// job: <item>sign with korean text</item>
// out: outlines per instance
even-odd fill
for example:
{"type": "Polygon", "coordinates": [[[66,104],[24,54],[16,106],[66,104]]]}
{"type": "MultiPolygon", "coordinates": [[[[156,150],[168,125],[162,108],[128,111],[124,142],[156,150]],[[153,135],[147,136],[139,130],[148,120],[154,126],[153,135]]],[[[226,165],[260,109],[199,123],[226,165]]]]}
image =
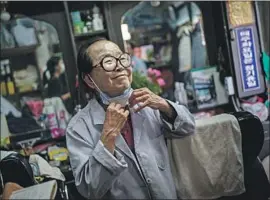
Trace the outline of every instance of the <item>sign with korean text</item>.
{"type": "Polygon", "coordinates": [[[256,49],[253,30],[251,26],[244,26],[246,27],[237,28],[236,31],[237,42],[240,68],[243,90],[244,92],[251,91],[255,90],[260,88],[260,84],[259,75],[258,65],[256,53],[256,49]]]}

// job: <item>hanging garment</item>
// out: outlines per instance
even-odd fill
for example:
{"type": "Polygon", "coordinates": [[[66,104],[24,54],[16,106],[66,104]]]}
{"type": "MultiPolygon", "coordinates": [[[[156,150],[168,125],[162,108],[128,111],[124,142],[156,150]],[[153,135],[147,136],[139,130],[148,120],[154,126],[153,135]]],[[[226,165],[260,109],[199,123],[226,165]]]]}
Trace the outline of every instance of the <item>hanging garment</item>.
{"type": "Polygon", "coordinates": [[[178,197],[182,199],[213,199],[225,196],[239,195],[245,192],[244,179],[244,174],[242,148],[242,142],[240,128],[237,120],[234,116],[227,114],[223,114],[213,117],[196,121],[196,129],[195,134],[180,140],[176,139],[168,140],[168,148],[171,167],[177,190],[178,197]]]}
{"type": "Polygon", "coordinates": [[[39,26],[38,28],[40,29],[38,33],[37,36],[40,42],[40,44],[37,48],[35,52],[36,57],[37,61],[37,64],[40,70],[43,72],[46,70],[47,66],[47,62],[50,58],[51,57],[49,48],[48,48],[50,44],[49,38],[48,31],[40,31],[41,30],[45,30],[47,29],[43,26],[44,24],[42,23],[41,25],[39,22],[39,26]]]}
{"type": "Polygon", "coordinates": [[[189,71],[192,67],[192,54],[190,33],[192,27],[188,25],[184,25],[178,29],[177,36],[179,39],[178,54],[179,60],[179,64],[178,69],[179,73],[189,71]]]}
{"type": "Polygon", "coordinates": [[[168,18],[165,14],[166,18],[165,20],[173,30],[180,26],[182,26],[188,22],[191,21],[190,16],[191,14],[192,18],[192,23],[194,23],[195,17],[201,15],[201,11],[197,4],[193,2],[191,3],[192,2],[174,1],[168,8],[168,18]],[[189,13],[189,6],[190,4],[191,13],[189,13]]]}
{"type": "Polygon", "coordinates": [[[15,41],[13,36],[7,29],[6,25],[2,23],[1,24],[1,30],[0,34],[1,38],[1,49],[10,48],[14,48],[15,46],[15,41]]]}
{"type": "Polygon", "coordinates": [[[208,62],[206,48],[204,40],[204,34],[202,34],[203,31],[201,25],[199,21],[195,26],[195,29],[193,30],[191,34],[192,40],[192,68],[199,68],[204,67],[206,66],[208,62]]]}

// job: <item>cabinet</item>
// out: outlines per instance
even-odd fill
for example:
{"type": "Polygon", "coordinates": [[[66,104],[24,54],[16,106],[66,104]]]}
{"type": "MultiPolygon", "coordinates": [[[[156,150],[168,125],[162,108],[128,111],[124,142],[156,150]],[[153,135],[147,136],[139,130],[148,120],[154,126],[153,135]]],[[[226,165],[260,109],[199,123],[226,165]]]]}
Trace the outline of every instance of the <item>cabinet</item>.
{"type": "Polygon", "coordinates": [[[1,94],[16,106],[16,107],[21,108],[22,104],[21,98],[24,96],[34,96],[39,98],[43,98],[43,87],[40,74],[38,67],[36,58],[35,51],[39,44],[24,46],[18,46],[11,48],[1,49],[1,94]],[[23,75],[27,76],[27,70],[30,69],[35,73],[37,80],[27,85],[24,81],[24,84],[18,85],[18,83],[23,75]],[[17,85],[16,83],[15,78],[16,73],[19,74],[17,78],[17,85]]]}

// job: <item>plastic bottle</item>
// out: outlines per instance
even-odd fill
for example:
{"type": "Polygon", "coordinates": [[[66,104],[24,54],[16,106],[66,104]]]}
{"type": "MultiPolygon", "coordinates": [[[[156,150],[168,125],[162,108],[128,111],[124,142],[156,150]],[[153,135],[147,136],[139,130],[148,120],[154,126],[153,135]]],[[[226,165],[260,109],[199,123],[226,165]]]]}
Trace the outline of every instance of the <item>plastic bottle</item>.
{"type": "Polygon", "coordinates": [[[6,64],[6,70],[7,82],[7,86],[9,95],[11,95],[15,94],[15,86],[13,82],[11,76],[12,78],[11,69],[10,71],[9,61],[7,60],[5,64],[6,64]]]}
{"type": "Polygon", "coordinates": [[[103,21],[100,15],[100,11],[98,7],[95,5],[94,4],[93,11],[93,27],[94,31],[97,31],[104,30],[103,21]]]}
{"type": "Polygon", "coordinates": [[[5,96],[7,94],[6,81],[5,82],[6,73],[4,69],[4,66],[1,66],[1,95],[5,96]]]}
{"type": "Polygon", "coordinates": [[[65,130],[67,125],[66,116],[66,112],[64,108],[64,105],[61,99],[60,98],[56,100],[56,105],[55,105],[57,109],[57,116],[59,127],[59,132],[60,136],[63,136],[65,134],[65,130]]]}
{"type": "Polygon", "coordinates": [[[47,117],[47,127],[50,129],[51,135],[53,138],[58,138],[60,135],[58,125],[57,117],[55,112],[54,107],[51,103],[52,102],[48,101],[44,100],[44,113],[46,113],[47,117]]]}
{"type": "Polygon", "coordinates": [[[92,17],[90,15],[90,11],[88,10],[86,14],[87,15],[86,18],[86,23],[85,24],[87,28],[88,32],[92,32],[93,30],[92,17]]]}

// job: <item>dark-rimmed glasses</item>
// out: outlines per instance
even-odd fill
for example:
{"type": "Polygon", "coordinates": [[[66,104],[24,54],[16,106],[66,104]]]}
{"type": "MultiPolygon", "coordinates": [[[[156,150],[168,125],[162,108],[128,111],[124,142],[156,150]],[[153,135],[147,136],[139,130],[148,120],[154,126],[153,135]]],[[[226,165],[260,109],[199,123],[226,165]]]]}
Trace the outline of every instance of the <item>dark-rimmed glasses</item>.
{"type": "Polygon", "coordinates": [[[131,56],[127,53],[123,53],[117,58],[113,56],[105,56],[99,63],[92,67],[94,67],[94,68],[99,66],[100,65],[105,71],[110,72],[115,70],[117,66],[117,62],[118,62],[125,68],[126,68],[130,67],[132,62],[131,61],[131,56]]]}

